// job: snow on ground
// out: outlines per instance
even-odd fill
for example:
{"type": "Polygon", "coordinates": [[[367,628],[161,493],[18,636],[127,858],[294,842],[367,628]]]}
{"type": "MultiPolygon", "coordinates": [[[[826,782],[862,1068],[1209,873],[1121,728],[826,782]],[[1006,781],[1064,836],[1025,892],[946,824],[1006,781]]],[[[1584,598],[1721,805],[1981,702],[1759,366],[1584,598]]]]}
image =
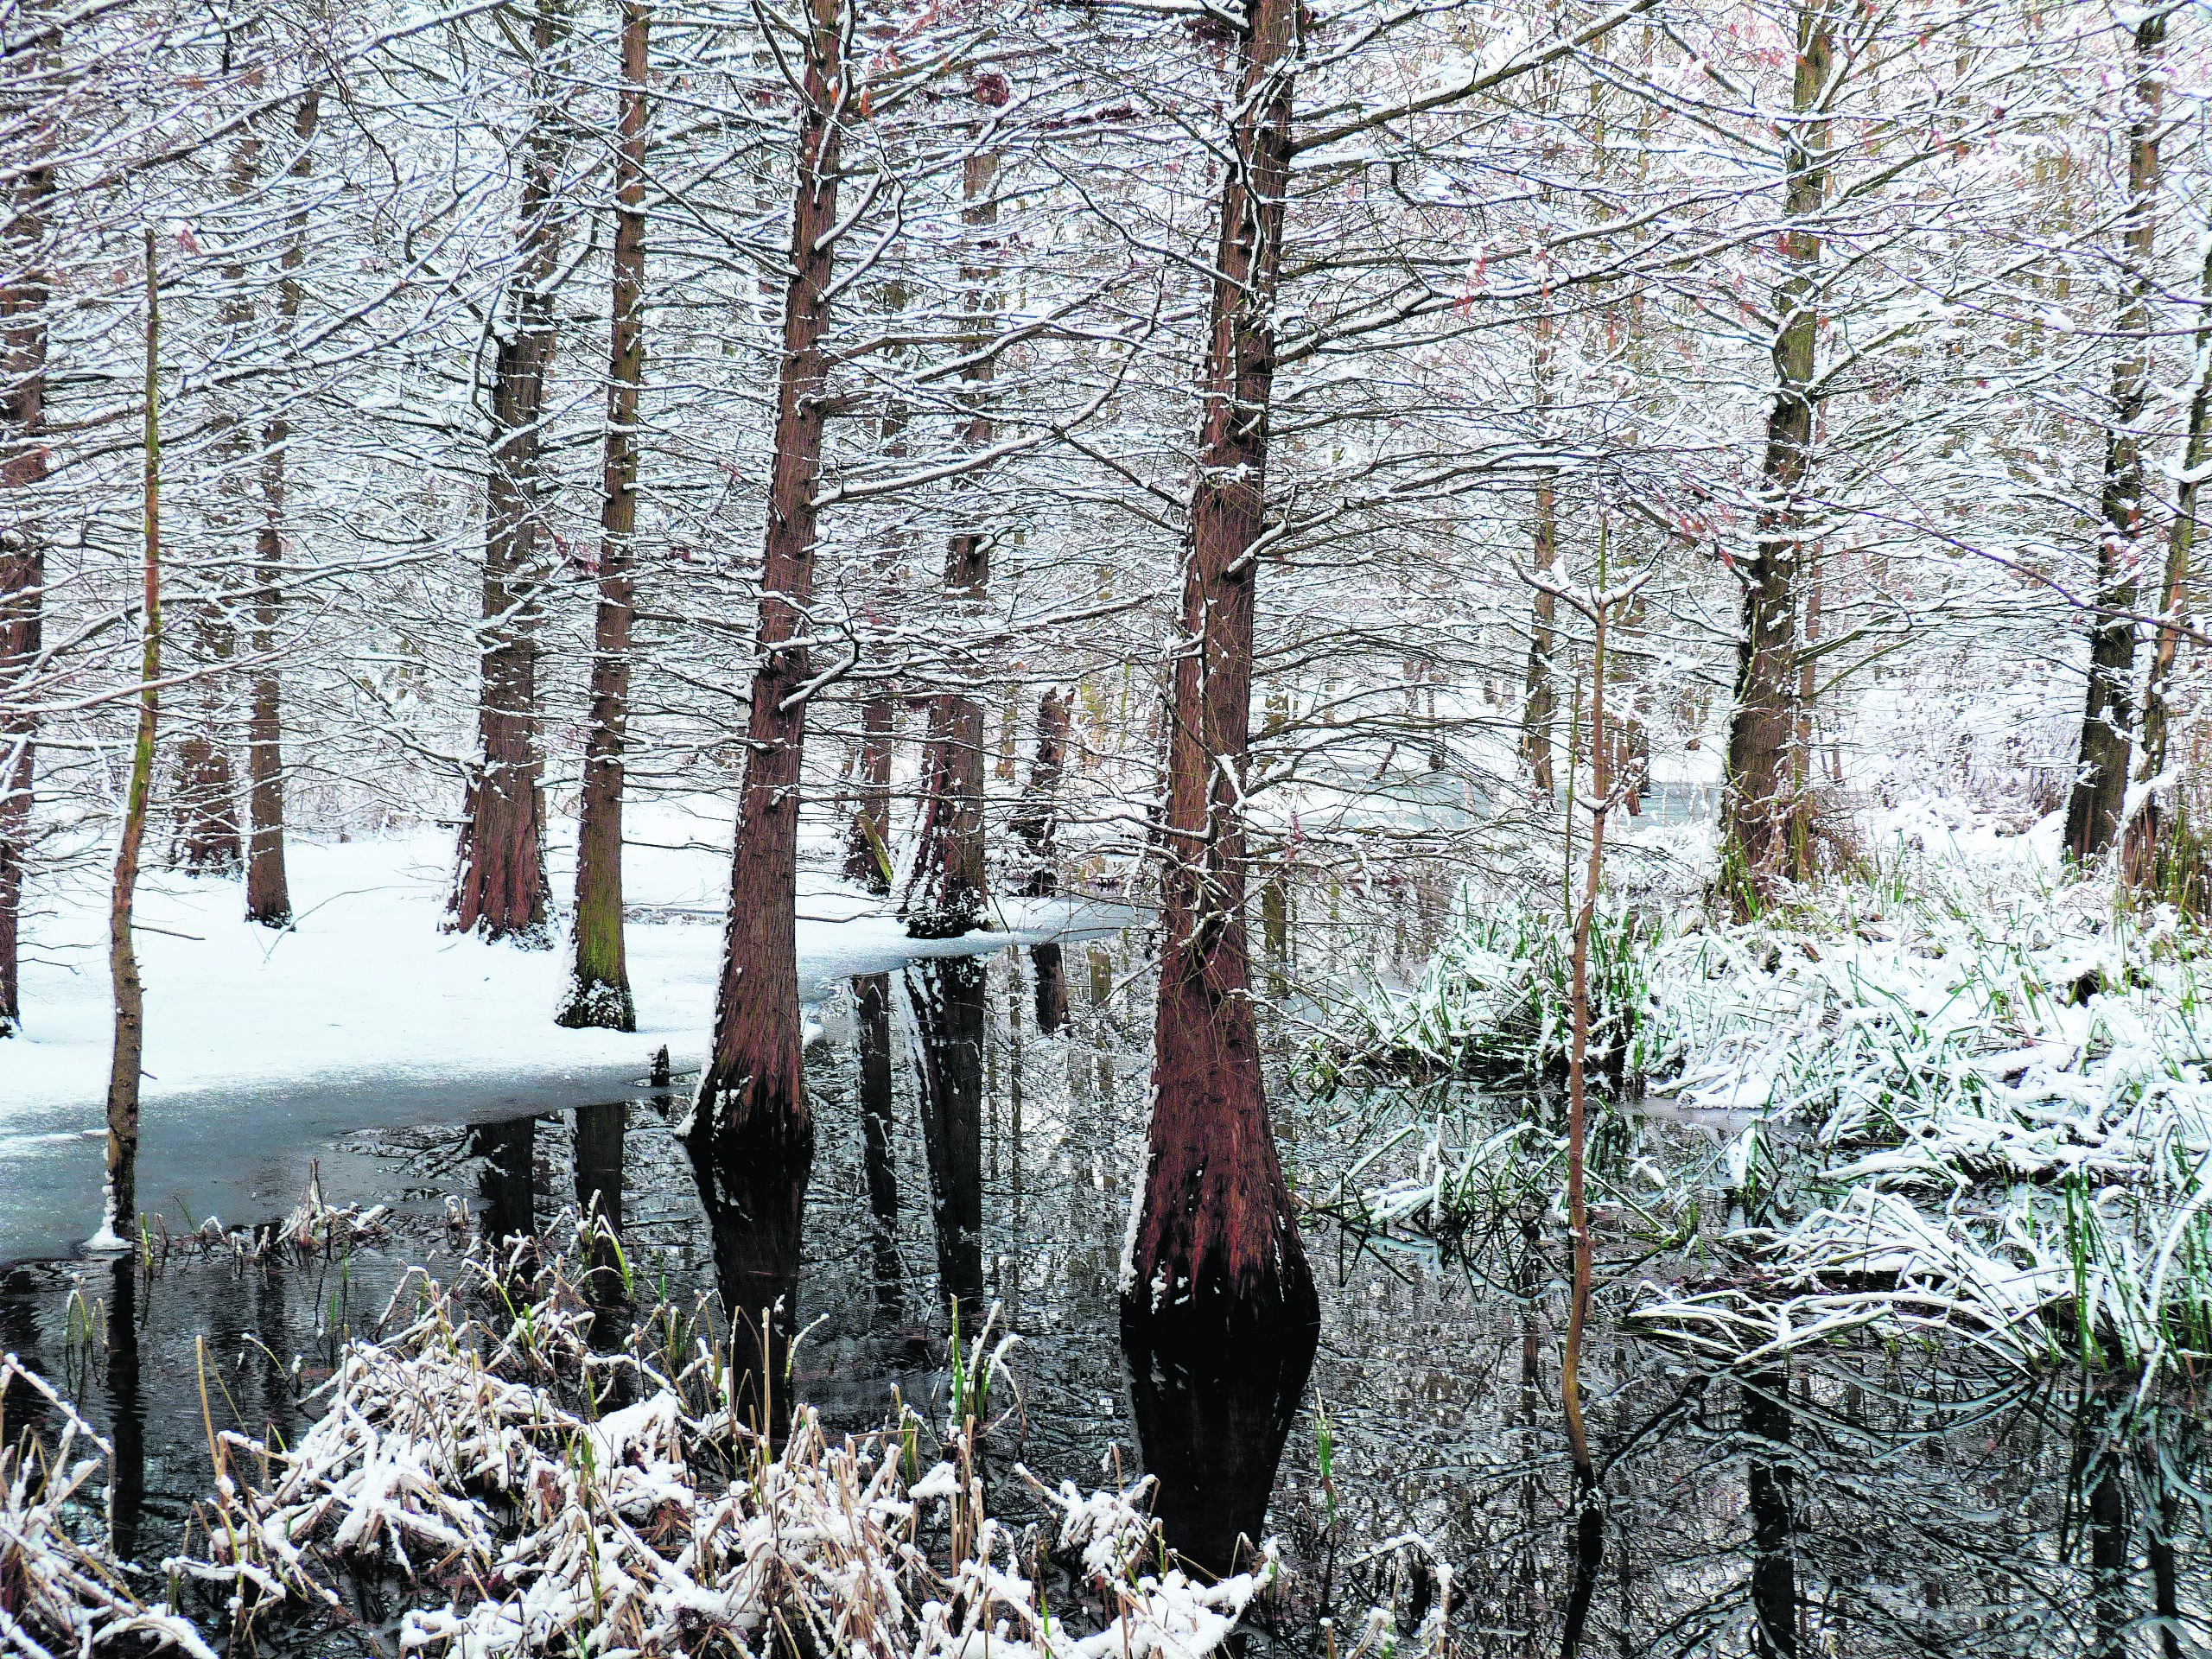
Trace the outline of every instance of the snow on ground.
{"type": "MultiPolygon", "coordinates": [[[[296,925],[276,932],[243,921],[239,882],[150,871],[140,882],[137,942],[147,1001],[142,1204],[159,1209],[173,1191],[279,1206],[297,1194],[292,1149],[321,1136],[380,1123],[482,1118],[609,1099],[634,1088],[664,1042],[679,1071],[700,1063],[709,1032],[727,884],[728,808],[705,800],[664,803],[630,814],[625,899],[645,917],[627,927],[628,959],[640,1027],[635,1034],[564,1030],[550,1019],[567,974],[568,951],[488,944],[440,931],[453,852],[450,832],[435,828],[394,838],[332,842],[296,837],[288,850],[296,925]],[[241,1200],[236,1166],[276,1159],[241,1200]]],[[[0,1045],[0,1262],[83,1236],[65,1217],[95,1199],[111,1029],[105,949],[107,892],[96,869],[38,892],[24,982],[25,1033],[0,1045]]],[[[818,1003],[844,976],[891,969],[917,955],[969,953],[1070,931],[1109,931],[1127,920],[1119,907],[1063,901],[1010,901],[1001,919],[1014,931],[938,943],[914,942],[874,897],[830,878],[802,874],[798,930],[803,998],[818,1003]]],[[[573,880],[568,854],[556,847],[552,891],[565,899],[573,880]]]]}

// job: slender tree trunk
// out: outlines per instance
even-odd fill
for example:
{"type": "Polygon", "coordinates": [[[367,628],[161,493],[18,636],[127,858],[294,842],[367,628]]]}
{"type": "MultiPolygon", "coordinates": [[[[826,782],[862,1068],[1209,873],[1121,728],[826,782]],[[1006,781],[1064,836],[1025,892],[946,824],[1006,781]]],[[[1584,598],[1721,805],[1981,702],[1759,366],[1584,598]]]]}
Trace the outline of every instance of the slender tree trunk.
{"type": "MultiPolygon", "coordinates": [[[[261,478],[264,509],[257,539],[252,645],[257,660],[248,729],[249,823],[246,853],[245,909],[248,919],[270,927],[288,927],[292,918],[286,855],[282,737],[282,678],[270,659],[283,610],[289,423],[282,413],[271,413],[263,424],[261,478]]],[[[303,298],[299,272],[305,262],[308,209],[302,200],[289,215],[276,299],[278,318],[289,349],[303,298]]],[[[297,152],[289,171],[296,189],[302,189],[312,171],[310,146],[319,123],[321,90],[311,87],[302,94],[294,123],[297,152]]]]}
{"type": "Polygon", "coordinates": [[[888,847],[892,772],[897,700],[894,690],[871,690],[860,705],[862,733],[857,766],[858,799],[849,832],[843,874],[876,893],[888,895],[893,881],[888,847]]]}
{"type": "Polygon", "coordinates": [[[1173,664],[1173,712],[1162,837],[1162,939],[1150,1124],[1142,1194],[1123,1269],[1122,1316],[1125,1343],[1151,1351],[1221,1349],[1226,1337],[1307,1330],[1318,1320],[1318,1302],[1264,1100],[1244,917],[1247,864],[1243,804],[1255,645],[1255,544],[1264,530],[1266,460],[1274,346],[1273,319],[1282,244],[1298,20],[1297,0],[1249,0],[1243,34],[1205,369],[1199,464],[1185,560],[1181,630],[1173,664]]]}
{"type": "Polygon", "coordinates": [[[518,267],[505,299],[493,363],[491,405],[493,438],[486,496],[478,761],[467,791],[455,886],[449,907],[451,930],[536,945],[547,944],[548,887],[544,866],[537,668],[547,534],[539,508],[543,391],[554,346],[553,291],[563,225],[555,194],[564,148],[554,59],[569,32],[560,0],[537,0],[531,20],[531,111],[518,212],[518,267]]]}
{"type": "MultiPolygon", "coordinates": [[[[1539,797],[1548,799],[1554,789],[1551,732],[1556,718],[1556,620],[1554,595],[1540,587],[1533,595],[1529,653],[1525,678],[1522,747],[1530,768],[1530,785],[1539,797]]],[[[1556,475],[1548,468],[1537,484],[1532,532],[1532,567],[1546,581],[1554,579],[1557,556],[1556,475]]],[[[1551,318],[1543,315],[1537,321],[1536,377],[1541,409],[1548,415],[1552,367],[1551,318]]]]}
{"type": "MultiPolygon", "coordinates": [[[[931,699],[923,766],[921,823],[906,911],[911,935],[919,938],[955,937],[982,926],[987,897],[984,804],[985,713],[982,699],[967,691],[946,691],[931,699]]],[[[963,374],[963,393],[969,412],[961,434],[969,448],[980,450],[990,443],[995,426],[987,408],[995,362],[986,352],[998,308],[990,283],[998,156],[987,151],[966,156],[962,173],[966,260],[961,272],[969,312],[963,346],[969,359],[963,374]]],[[[980,611],[988,588],[992,536],[972,524],[950,538],[944,581],[951,613],[972,616],[980,611]]],[[[1005,103],[1004,81],[994,76],[976,94],[986,102],[1005,103]]],[[[980,511],[988,498],[983,491],[963,491],[970,511],[980,511]]]]}
{"type": "Polygon", "coordinates": [[[2146,485],[2138,428],[2151,393],[2154,350],[2152,306],[2155,295],[2156,199],[2160,178],[2159,133],[2167,10],[2145,12],[2131,35],[2133,57],[2128,90],[2128,189],[2123,237],[2124,296],[2115,326],[2120,348],[2113,367],[2095,554],[2096,573],[2088,675],[2076,771],[2065,818],[2063,847],[2075,860],[2089,860],[2108,850],[2120,830],[2133,741],[2136,625],[2147,523],[2146,485]]]}
{"type": "Polygon", "coordinates": [[[1035,753],[1022,805],[1010,826],[1024,849],[1029,868],[1019,888],[1026,897],[1049,897],[1058,891],[1058,873],[1054,861],[1058,794],[1065,768],[1066,751],[1071,731],[1071,700],[1054,687],[1041,695],[1037,715],[1035,753]]]}
{"type": "MultiPolygon", "coordinates": [[[[1593,625],[1591,683],[1592,826],[1582,892],[1575,913],[1570,963],[1572,1023],[1568,1076],[1567,1198],[1573,1253],[1572,1284],[1560,1376],[1563,1414],[1573,1460],[1576,1503],[1576,1577],[1566,1611],[1562,1654],[1572,1659],[1579,1649],[1602,1556],[1604,1511],[1583,1409],[1580,1377],[1592,1281],[1592,1256],[1586,1189],[1587,1069],[1590,1029],[1589,951],[1595,911],[1601,891],[1605,835],[1613,788],[1605,714],[1606,650],[1610,601],[1601,592],[1590,613],[1593,625]]],[[[1601,589],[1605,579],[1602,534],[1598,579],[1601,589]]]]}
{"type": "Polygon", "coordinates": [[[2167,812],[2158,782],[2165,773],[2170,753],[2171,695],[2185,620],[2189,616],[2198,499],[2204,470],[2212,461],[2212,228],[2208,226],[2191,372],[2192,394],[2160,594],[2159,625],[2144,695],[2137,781],[2144,788],[2144,799],[2124,831],[2122,868],[2128,886],[2139,892],[2161,887],[2167,812]]]}
{"type": "Polygon", "coordinates": [[[1721,883],[1738,912],[1748,912],[1773,893],[1778,880],[1807,874],[1808,854],[1789,766],[1796,728],[1799,588],[1808,515],[1802,498],[1809,482],[1817,397],[1815,378],[1820,316],[1822,238],[1813,222],[1825,205],[1829,124],[1821,112],[1832,71],[1831,0],[1811,0],[1798,11],[1792,120],[1784,135],[1786,229],[1782,240],[1786,271],[1776,292],[1775,398],[1768,419],[1761,477],[1764,497],[1754,557],[1737,573],[1744,591],[1732,710],[1726,763],[1721,883]]]}
{"type": "Polygon", "coordinates": [[[114,1032],[106,1109],[105,1210],[101,1242],[126,1244],[137,1221],[136,1179],[143,1034],[143,998],[132,934],[136,885],[151,790],[158,712],[162,637],[160,562],[158,377],[160,326],[155,232],[149,225],[144,232],[146,300],[143,478],[143,594],[140,693],[126,804],[113,876],[109,939],[114,1032]]]}
{"type": "Polygon", "coordinates": [[[851,88],[837,0],[810,0],[774,448],[764,549],[758,640],[760,657],[752,687],[745,771],[733,854],[731,899],[710,1055],[702,1072],[693,1117],[694,1132],[728,1136],[750,1145],[812,1146],[812,1128],[804,1090],[795,935],[797,836],[809,665],[804,623],[812,593],[817,515],[814,492],[821,465],[824,412],[818,396],[827,369],[823,346],[835,255],[840,131],[851,88]]]}
{"type": "Polygon", "coordinates": [[[637,1016],[626,972],[621,868],[624,763],[631,657],[639,459],[636,433],[642,375],[649,10],[640,0],[622,0],[622,79],[615,179],[617,209],[613,261],[613,324],[603,474],[602,524],[587,743],[583,766],[571,979],[565,1002],[556,1017],[561,1025],[635,1031],[637,1016]]]}
{"type": "MultiPolygon", "coordinates": [[[[51,167],[35,163],[17,174],[0,244],[0,492],[5,492],[6,523],[0,530],[0,1039],[16,1034],[22,1018],[20,968],[23,885],[29,851],[38,726],[30,708],[42,669],[46,534],[37,496],[48,473],[44,416],[49,290],[46,243],[52,227],[54,176],[51,167]]],[[[24,121],[40,130],[39,143],[22,161],[35,163],[46,154],[48,122],[26,109],[24,121]]],[[[59,30],[50,31],[37,57],[48,62],[59,52],[59,30]]]]}

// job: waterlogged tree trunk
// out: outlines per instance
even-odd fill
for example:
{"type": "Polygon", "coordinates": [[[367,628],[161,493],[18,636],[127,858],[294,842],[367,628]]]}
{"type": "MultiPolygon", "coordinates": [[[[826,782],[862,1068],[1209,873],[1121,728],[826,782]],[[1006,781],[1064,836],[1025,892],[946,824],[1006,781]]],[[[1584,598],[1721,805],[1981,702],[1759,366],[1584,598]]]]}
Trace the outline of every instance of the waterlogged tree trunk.
{"type": "MultiPolygon", "coordinates": [[[[2203,472],[2212,461],[2212,227],[2208,227],[2198,298],[2199,321],[2195,334],[2191,379],[2193,390],[2160,595],[2159,622],[2144,694],[2140,749],[2136,774],[2144,798],[2125,828],[2121,863],[2125,880],[2136,892],[2151,893],[2169,887],[2164,850],[2168,824],[2162,779],[2169,761],[2171,688],[2189,609],[2198,502],[2203,472]]],[[[2177,891],[2172,896],[2203,902],[2207,895],[2177,891]]]]}
{"type": "Polygon", "coordinates": [[[1311,1347],[1319,1307],[1264,1100],[1244,917],[1247,855],[1243,812],[1255,642],[1255,543],[1262,535],[1274,350],[1273,317],[1282,241],[1298,22],[1297,0],[1249,0],[1240,57],[1204,385],[1205,410],[1185,568],[1181,636],[1175,655],[1163,844],[1162,933],[1151,1116],[1141,1204],[1123,1270],[1121,1321],[1134,1370],[1141,1355],[1219,1353],[1239,1338],[1266,1337],[1311,1347]]]}
{"type": "Polygon", "coordinates": [[[1050,897],[1058,891],[1058,873],[1054,860],[1058,798],[1071,728],[1072,701],[1053,687],[1041,695],[1037,715],[1035,754],[1022,805],[1010,826],[1023,849],[1030,868],[1020,885],[1020,893],[1032,897],[1050,897]]]}
{"type": "Polygon", "coordinates": [[[1807,874],[1809,853],[1790,766],[1796,727],[1799,586],[1808,516],[1802,499],[1809,481],[1817,402],[1815,383],[1823,239],[1813,222],[1826,203],[1828,123],[1820,111],[1832,71],[1830,0],[1815,0],[1798,11],[1792,118],[1784,131],[1786,230],[1781,242],[1786,272],[1776,292],[1777,327],[1772,353],[1777,383],[1762,465],[1762,508],[1754,557],[1737,572],[1743,591],[1734,698],[1726,763],[1721,880],[1735,909],[1746,914],[1772,894],[1778,880],[1807,874]]]}
{"type": "MultiPolygon", "coordinates": [[[[271,658],[282,613],[290,423],[281,412],[271,414],[263,424],[261,476],[264,512],[257,539],[252,643],[257,660],[248,726],[249,820],[246,850],[245,908],[247,919],[270,927],[288,927],[292,918],[286,855],[282,738],[282,682],[271,658]]],[[[308,210],[302,200],[289,214],[276,298],[277,317],[288,346],[296,326],[303,294],[299,272],[305,261],[308,210]]],[[[294,127],[297,152],[289,171],[296,189],[302,188],[312,170],[309,146],[319,125],[320,89],[309,88],[302,97],[294,127]]]]}
{"type": "Polygon", "coordinates": [[[544,867],[537,666],[546,533],[538,512],[544,388],[555,339],[552,305],[563,224],[554,191],[565,146],[555,99],[555,54],[567,35],[560,0],[538,0],[531,21],[531,118],[525,138],[517,259],[496,337],[491,397],[493,438],[486,493],[478,759],[467,791],[449,926],[453,931],[538,945],[546,944],[548,886],[544,867]]]}
{"type": "MultiPolygon", "coordinates": [[[[13,184],[5,227],[0,232],[0,489],[6,524],[0,525],[0,1039],[19,1031],[22,1014],[20,973],[22,911],[35,785],[37,721],[29,707],[43,658],[45,534],[36,499],[48,471],[44,414],[49,280],[41,261],[53,207],[54,174],[42,161],[48,149],[47,121],[25,110],[24,121],[38,129],[39,139],[13,184]]],[[[49,32],[37,56],[46,61],[59,51],[59,29],[49,32]]]]}
{"type": "MultiPolygon", "coordinates": [[[[922,809],[916,860],[906,911],[912,937],[952,938],[982,926],[987,893],[984,805],[985,712],[982,699],[963,690],[933,697],[923,764],[922,809]]],[[[990,443],[995,428],[987,406],[995,362],[985,351],[997,309],[986,262],[994,245],[988,237],[996,222],[996,154],[980,151],[964,158],[963,172],[963,224],[968,257],[960,274],[968,296],[968,324],[962,345],[969,359],[963,373],[963,395],[969,411],[961,435],[969,448],[980,451],[990,443]]],[[[973,616],[981,610],[988,583],[991,536],[973,524],[950,537],[944,582],[951,611],[973,616]]],[[[1002,78],[992,76],[976,95],[987,103],[1004,104],[1007,94],[1002,78]]],[[[987,499],[980,491],[963,493],[974,510],[987,499]]]]}
{"type": "Polygon", "coordinates": [[[624,769],[634,590],[634,558],[639,458],[636,435],[643,365],[643,314],[649,10],[639,0],[623,0],[621,39],[622,77],[615,169],[616,225],[613,254],[613,315],[602,497],[602,524],[588,732],[582,775],[572,970],[566,999],[556,1019],[564,1027],[636,1030],[635,1005],[626,973],[621,865],[624,769]]]}
{"type": "Polygon", "coordinates": [[[804,1091],[795,937],[797,835],[809,664],[804,627],[813,585],[817,510],[814,492],[821,465],[824,412],[818,396],[827,368],[823,349],[836,247],[839,135],[851,88],[837,0],[812,0],[803,82],[789,274],[785,290],[774,452],[764,546],[757,666],[752,687],[746,762],[733,855],[731,897],[711,1050],[701,1077],[692,1119],[694,1131],[751,1147],[811,1147],[812,1127],[804,1091]]]}
{"type": "Polygon", "coordinates": [[[2068,802],[2063,843],[2069,855],[2084,861],[2108,850],[2120,828],[2133,739],[2136,628],[2148,504],[2139,426],[2151,394],[2153,362],[2155,200],[2160,179],[2159,126],[2164,75],[2162,58],[2169,11],[2146,11],[2131,34],[2132,68],[2128,90],[2128,199],[2124,217],[2122,264],[2124,291],[2115,330],[2120,346],[2113,366],[2095,553],[2096,576],[2086,702],[2075,780],[2068,802]]]}
{"type": "Polygon", "coordinates": [[[160,563],[158,375],[160,327],[155,232],[149,226],[144,232],[146,300],[143,434],[142,476],[143,535],[140,693],[126,802],[111,889],[109,944],[114,1032],[107,1098],[105,1215],[99,1243],[125,1245],[136,1221],[136,1165],[138,1147],[143,1031],[143,997],[132,936],[135,889],[149,809],[158,714],[162,636],[160,563]]]}

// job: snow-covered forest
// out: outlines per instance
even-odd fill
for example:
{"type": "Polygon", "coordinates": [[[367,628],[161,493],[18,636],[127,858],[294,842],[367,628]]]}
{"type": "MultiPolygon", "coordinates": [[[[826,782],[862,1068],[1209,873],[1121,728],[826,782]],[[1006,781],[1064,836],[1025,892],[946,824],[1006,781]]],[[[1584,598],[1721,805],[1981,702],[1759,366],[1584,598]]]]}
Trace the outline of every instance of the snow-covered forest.
{"type": "Polygon", "coordinates": [[[2193,556],[2212,444],[2212,13],[2198,0],[0,0],[0,1655],[225,1653],[1140,1655],[2183,1655],[2212,1652],[2212,714],[2193,556]]]}

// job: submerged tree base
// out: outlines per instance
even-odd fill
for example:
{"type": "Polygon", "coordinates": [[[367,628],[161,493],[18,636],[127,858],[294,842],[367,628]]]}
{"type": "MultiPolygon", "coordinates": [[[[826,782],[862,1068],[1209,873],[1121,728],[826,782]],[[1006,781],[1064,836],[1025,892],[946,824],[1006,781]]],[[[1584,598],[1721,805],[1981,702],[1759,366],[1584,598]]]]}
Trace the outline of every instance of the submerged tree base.
{"type": "Polygon", "coordinates": [[[1255,1567],[1265,1533],[1265,1514],[1289,1430],[1301,1402],[1319,1343],[1319,1317],[1236,1341],[1185,1342],[1161,1329],[1162,1323],[1124,1311],[1122,1334],[1145,1470],[1157,1481],[1154,1507],[1166,1546],[1193,1567],[1218,1578],[1255,1567]]]}

